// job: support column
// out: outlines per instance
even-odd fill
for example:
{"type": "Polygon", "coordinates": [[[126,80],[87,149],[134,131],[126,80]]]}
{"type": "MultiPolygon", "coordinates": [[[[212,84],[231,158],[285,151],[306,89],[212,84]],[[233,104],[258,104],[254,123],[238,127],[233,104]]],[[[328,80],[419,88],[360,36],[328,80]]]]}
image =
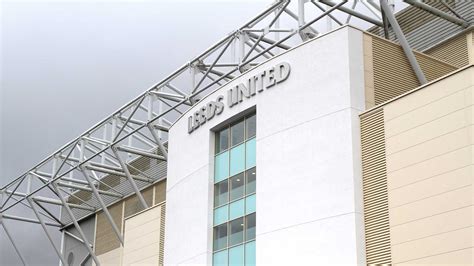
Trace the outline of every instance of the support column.
{"type": "Polygon", "coordinates": [[[119,162],[125,174],[131,185],[141,204],[144,209],[148,208],[148,206],[136,184],[133,179],[129,171],[127,166],[123,160],[121,159],[119,154],[116,148],[114,147],[111,148],[116,157],[116,158],[119,162]]]}
{"type": "Polygon", "coordinates": [[[54,249],[58,256],[60,260],[63,265],[67,265],[65,260],[60,251],[56,246],[51,236],[47,230],[46,225],[41,216],[36,208],[34,201],[29,197],[26,198],[30,205],[35,215],[39,221],[46,235],[54,249]]]}
{"type": "Polygon", "coordinates": [[[119,230],[112,217],[106,205],[95,186],[92,181],[92,180],[86,171],[87,171],[85,168],[81,167],[81,171],[88,183],[91,188],[94,195],[97,199],[101,207],[113,230],[120,242],[123,247],[123,237],[120,230],[119,230]]]}
{"type": "Polygon", "coordinates": [[[428,83],[420,67],[412,50],[401,29],[391,9],[386,0],[380,0],[380,4],[383,11],[394,31],[401,45],[406,56],[421,85],[428,83]]]}
{"type": "Polygon", "coordinates": [[[2,214],[0,212],[0,224],[3,228],[5,233],[12,244],[12,247],[13,245],[15,251],[20,259],[22,263],[22,264],[26,266],[26,261],[19,250],[15,243],[13,238],[9,232],[9,231],[6,226],[3,220],[2,214]]]}
{"type": "Polygon", "coordinates": [[[92,249],[91,245],[87,239],[82,229],[79,225],[72,211],[65,200],[62,196],[55,182],[53,182],[52,186],[58,195],[59,198],[62,203],[62,205],[67,212],[73,222],[74,225],[77,231],[78,231],[84,242],[84,245],[93,259],[96,264],[96,266],[100,266],[100,263],[92,249]]]}

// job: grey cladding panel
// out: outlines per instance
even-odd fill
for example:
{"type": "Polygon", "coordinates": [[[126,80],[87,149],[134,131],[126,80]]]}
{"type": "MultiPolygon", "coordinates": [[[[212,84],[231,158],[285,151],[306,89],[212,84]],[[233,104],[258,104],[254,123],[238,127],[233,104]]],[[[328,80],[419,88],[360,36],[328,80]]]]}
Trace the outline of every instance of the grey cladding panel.
{"type": "MultiPolygon", "coordinates": [[[[69,235],[65,234],[64,241],[64,254],[65,260],[73,266],[79,266],[83,260],[87,257],[89,253],[83,244],[69,235]]],[[[80,222],[79,224],[87,238],[87,240],[93,245],[94,239],[95,215],[89,218],[80,222]]],[[[79,234],[73,225],[64,230],[76,235],[74,236],[79,236],[79,234]]],[[[86,261],[85,266],[92,266],[92,261],[89,257],[86,261]]]]}

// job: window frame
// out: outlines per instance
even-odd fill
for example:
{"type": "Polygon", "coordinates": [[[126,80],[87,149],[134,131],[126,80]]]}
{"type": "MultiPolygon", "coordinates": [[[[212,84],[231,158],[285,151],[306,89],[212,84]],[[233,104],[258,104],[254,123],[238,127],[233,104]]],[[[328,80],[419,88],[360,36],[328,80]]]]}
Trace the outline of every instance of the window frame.
{"type": "MultiPolygon", "coordinates": [[[[228,200],[226,203],[218,205],[214,205],[213,210],[214,210],[221,207],[225,205],[229,205],[234,202],[256,194],[256,191],[247,194],[247,172],[250,172],[251,169],[255,168],[256,171],[257,166],[254,166],[235,175],[231,176],[230,176],[226,179],[213,184],[213,187],[214,191],[213,198],[215,204],[215,186],[227,180],[227,184],[228,190],[227,189],[228,196],[228,200]],[[243,174],[244,178],[244,192],[243,196],[240,197],[232,200],[230,200],[230,179],[241,174],[243,174]]],[[[257,182],[257,177],[255,177],[255,182],[257,182]]]]}
{"type": "Polygon", "coordinates": [[[256,131],[253,136],[249,137],[247,134],[247,122],[246,124],[247,119],[253,117],[254,115],[256,120],[256,112],[252,112],[251,114],[246,115],[239,119],[223,127],[219,127],[219,129],[214,131],[215,138],[214,145],[214,157],[226,151],[230,151],[232,148],[248,141],[256,137],[256,131]],[[243,121],[244,123],[244,140],[241,142],[234,145],[232,145],[231,140],[232,136],[231,135],[231,127],[243,121]],[[228,145],[227,149],[217,152],[218,151],[218,147],[217,142],[218,144],[220,140],[218,137],[220,132],[227,129],[228,131],[228,145]]]}
{"type": "Polygon", "coordinates": [[[212,252],[213,254],[221,251],[227,249],[240,245],[244,245],[248,243],[256,240],[256,235],[255,237],[251,239],[247,239],[246,229],[247,227],[247,217],[251,215],[255,215],[256,218],[256,212],[252,212],[252,213],[230,220],[228,222],[213,226],[213,234],[214,232],[215,227],[217,227],[226,224],[227,233],[226,238],[226,247],[224,248],[218,249],[214,249],[215,248],[214,243],[214,236],[213,238],[213,250],[212,252]],[[234,221],[239,219],[243,219],[243,241],[239,243],[232,245],[230,245],[230,222],[234,221]]]}
{"type": "MultiPolygon", "coordinates": [[[[228,160],[229,168],[229,173],[226,179],[215,182],[214,178],[212,189],[216,189],[218,184],[227,181],[227,199],[226,203],[216,205],[216,195],[214,190],[213,193],[213,222],[212,231],[214,235],[214,228],[226,224],[227,228],[226,246],[224,248],[216,249],[213,235],[212,251],[213,259],[215,254],[227,250],[227,259],[229,264],[229,251],[233,248],[242,245],[244,252],[244,263],[246,259],[246,252],[247,244],[256,241],[256,236],[251,239],[247,239],[248,234],[247,229],[248,226],[247,221],[249,216],[254,215],[256,220],[256,210],[250,213],[247,213],[247,197],[256,196],[256,188],[250,193],[248,193],[248,176],[250,176],[250,171],[255,171],[256,175],[256,166],[255,164],[247,169],[247,142],[254,139],[256,140],[256,111],[246,114],[246,115],[223,127],[220,127],[219,130],[214,131],[215,136],[214,147],[214,160],[219,155],[226,152],[229,152],[228,160]],[[244,146],[244,169],[230,176],[231,160],[231,150],[236,147],[243,144],[244,146]],[[241,219],[242,229],[242,242],[236,243],[231,245],[231,223],[236,221],[241,219]],[[242,188],[243,192],[240,196],[234,199],[231,199],[231,186],[232,178],[234,178],[240,174],[243,179],[242,188]],[[214,224],[215,210],[227,205],[228,216],[228,220],[219,224],[214,224]],[[232,127],[240,123],[243,123],[243,140],[238,143],[232,144],[232,127]],[[231,218],[231,204],[240,200],[244,200],[243,212],[240,216],[231,218]],[[218,150],[220,147],[220,132],[225,130],[227,130],[227,149],[218,150]],[[255,127],[253,135],[250,135],[248,131],[249,118],[255,119],[254,126],[255,127]]],[[[256,187],[257,177],[255,174],[255,185],[256,187]]],[[[255,224],[255,229],[256,231],[256,222],[255,224]]]]}

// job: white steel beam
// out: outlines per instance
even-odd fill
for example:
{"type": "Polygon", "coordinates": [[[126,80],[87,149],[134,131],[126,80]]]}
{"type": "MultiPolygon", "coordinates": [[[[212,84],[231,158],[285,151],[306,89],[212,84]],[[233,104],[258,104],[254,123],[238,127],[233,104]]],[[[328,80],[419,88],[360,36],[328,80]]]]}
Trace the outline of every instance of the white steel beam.
{"type": "MultiPolygon", "coordinates": [[[[31,198],[37,201],[52,204],[56,205],[63,206],[63,203],[59,200],[48,198],[40,196],[36,196],[31,198]]],[[[72,208],[74,208],[86,210],[94,212],[96,209],[94,208],[76,204],[66,203],[72,208]]]]}
{"type": "Polygon", "coordinates": [[[427,80],[417,61],[415,56],[399,25],[393,13],[386,0],[380,0],[380,4],[383,11],[394,31],[412,68],[416,75],[421,85],[426,84],[427,80]]]}
{"type": "Polygon", "coordinates": [[[150,125],[149,124],[148,128],[150,131],[155,140],[158,145],[159,150],[162,152],[165,161],[166,160],[168,159],[168,153],[166,148],[162,142],[162,141],[159,136],[155,131],[155,127],[153,127],[150,125]]]}
{"type": "Polygon", "coordinates": [[[148,206],[136,184],[131,175],[126,164],[125,163],[121,158],[116,148],[112,146],[112,150],[116,156],[117,161],[118,160],[122,167],[122,169],[125,173],[125,174],[129,181],[143,208],[147,210],[148,206]]]}
{"type": "MultiPolygon", "coordinates": [[[[90,170],[118,176],[123,177],[127,177],[127,175],[123,172],[116,171],[103,168],[90,165],[85,165],[86,168],[90,170]]],[[[135,175],[131,175],[132,178],[137,180],[152,183],[153,181],[153,180],[149,178],[135,175]]]]}
{"type": "Polygon", "coordinates": [[[2,214],[0,212],[0,225],[2,226],[7,237],[10,241],[14,249],[22,263],[22,264],[26,266],[26,261],[22,255],[15,242],[13,237],[11,235],[4,222],[2,218],[2,214]]]}
{"type": "MultiPolygon", "coordinates": [[[[349,8],[343,7],[339,7],[338,10],[339,10],[353,16],[366,21],[375,25],[380,26],[378,27],[383,27],[383,23],[381,21],[371,18],[371,17],[356,11],[349,8]]],[[[333,7],[339,4],[328,0],[318,0],[322,3],[332,7],[333,7]]]]}
{"type": "Polygon", "coordinates": [[[59,249],[58,249],[54,243],[54,241],[47,229],[46,226],[45,222],[44,222],[39,214],[38,210],[36,208],[34,201],[29,197],[27,197],[27,201],[28,201],[33,211],[44,231],[47,237],[56,253],[63,264],[63,265],[67,265],[65,260],[62,254],[59,249]]]}
{"type": "Polygon", "coordinates": [[[142,150],[140,149],[127,146],[123,146],[116,146],[116,148],[117,150],[135,154],[159,160],[165,161],[166,159],[166,158],[157,154],[152,153],[149,151],[142,150]]]}
{"type": "MultiPolygon", "coordinates": [[[[8,219],[25,222],[31,223],[40,224],[40,221],[29,218],[17,216],[6,214],[1,214],[1,215],[4,219],[8,219]]],[[[45,222],[45,225],[56,227],[58,227],[58,228],[62,226],[61,224],[56,224],[48,222],[45,222]]]]}
{"type": "Polygon", "coordinates": [[[98,201],[102,209],[102,210],[106,217],[114,232],[123,247],[124,242],[122,234],[121,233],[113,219],[105,203],[100,195],[98,190],[95,187],[85,168],[81,168],[82,172],[82,173],[86,179],[92,189],[94,195],[98,201]]]}
{"type": "Polygon", "coordinates": [[[83,244],[85,243],[84,240],[70,232],[66,230],[63,230],[64,233],[74,239],[83,244]]]}
{"type": "MultiPolygon", "coordinates": [[[[92,185],[88,187],[77,185],[70,184],[62,182],[57,182],[58,186],[76,189],[76,190],[80,190],[84,191],[93,192],[95,186],[92,185]]],[[[99,194],[101,194],[114,197],[121,198],[123,197],[123,195],[116,193],[108,191],[101,190],[97,190],[99,194]]]]}
{"type": "Polygon", "coordinates": [[[93,250],[91,247],[92,246],[86,237],[82,229],[78,223],[77,220],[74,215],[69,206],[69,205],[62,196],[60,192],[55,183],[53,183],[53,187],[56,191],[59,196],[60,201],[61,201],[64,208],[72,220],[74,225],[76,229],[79,233],[81,237],[84,242],[83,243],[86,248],[97,266],[100,266],[100,263],[93,250]]]}

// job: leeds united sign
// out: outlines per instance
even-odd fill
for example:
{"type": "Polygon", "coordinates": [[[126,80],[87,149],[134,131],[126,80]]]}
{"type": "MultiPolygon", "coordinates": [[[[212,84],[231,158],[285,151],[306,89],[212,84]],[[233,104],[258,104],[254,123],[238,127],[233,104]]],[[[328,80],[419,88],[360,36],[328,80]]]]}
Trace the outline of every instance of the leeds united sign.
{"type": "Polygon", "coordinates": [[[227,91],[226,97],[219,95],[215,101],[211,101],[204,105],[192,115],[188,117],[188,133],[191,133],[210,120],[214,117],[221,114],[225,109],[225,102],[230,109],[241,102],[246,98],[250,98],[263,91],[269,89],[286,80],[290,73],[290,65],[286,61],[249,78],[245,83],[240,83],[227,91]]]}

